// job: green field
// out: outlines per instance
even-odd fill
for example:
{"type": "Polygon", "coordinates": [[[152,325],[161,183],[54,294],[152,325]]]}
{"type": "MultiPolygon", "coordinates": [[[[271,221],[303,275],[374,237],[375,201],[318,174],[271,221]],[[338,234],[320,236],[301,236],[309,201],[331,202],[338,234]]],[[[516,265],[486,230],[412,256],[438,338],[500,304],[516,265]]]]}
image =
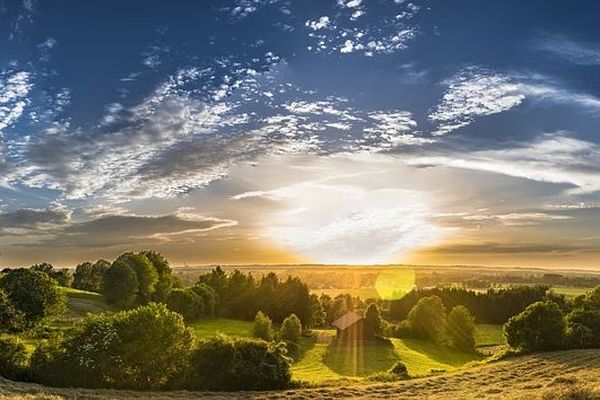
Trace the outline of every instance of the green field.
{"type": "Polygon", "coordinates": [[[252,336],[253,323],[254,322],[222,318],[212,318],[208,319],[205,319],[189,324],[198,338],[207,338],[215,336],[219,334],[225,334],[231,336],[248,337],[252,336]]]}
{"type": "Polygon", "coordinates": [[[375,298],[379,298],[379,295],[377,291],[374,287],[369,288],[359,288],[329,289],[311,289],[311,293],[318,295],[325,294],[333,298],[341,294],[349,294],[354,297],[359,297],[362,299],[375,298]]]}
{"type": "Polygon", "coordinates": [[[354,346],[338,344],[334,341],[335,331],[331,330],[315,330],[315,337],[301,339],[300,354],[292,367],[292,373],[293,379],[310,384],[316,384],[343,379],[363,379],[372,374],[389,370],[399,360],[407,366],[410,376],[422,376],[429,375],[435,372],[453,370],[479,358],[477,355],[463,353],[422,340],[414,339],[390,339],[391,343],[381,342],[367,342],[354,346]]]}
{"type": "Polygon", "coordinates": [[[101,294],[70,288],[62,288],[65,292],[67,296],[67,312],[64,317],[75,319],[84,317],[88,314],[95,314],[113,311],[111,307],[105,303],[101,294]]]}
{"type": "Polygon", "coordinates": [[[580,295],[585,294],[593,289],[593,288],[578,287],[566,286],[562,286],[558,285],[552,287],[552,291],[556,293],[565,295],[567,298],[571,298],[576,297],[580,295]]]}
{"type": "Polygon", "coordinates": [[[485,324],[476,324],[475,336],[476,346],[478,347],[482,346],[486,346],[505,345],[506,343],[503,333],[503,325],[485,324]]]}

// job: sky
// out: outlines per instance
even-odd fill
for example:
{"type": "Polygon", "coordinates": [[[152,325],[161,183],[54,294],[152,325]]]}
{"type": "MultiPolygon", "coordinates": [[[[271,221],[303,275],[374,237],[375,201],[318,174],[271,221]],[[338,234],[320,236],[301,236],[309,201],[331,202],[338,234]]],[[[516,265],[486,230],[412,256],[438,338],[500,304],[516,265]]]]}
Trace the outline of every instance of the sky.
{"type": "Polygon", "coordinates": [[[600,3],[547,1],[285,0],[153,1],[0,0],[0,266],[15,266],[47,261],[64,267],[99,258],[111,259],[125,251],[151,248],[163,253],[175,265],[263,263],[407,263],[600,268],[600,25],[600,3]]]}

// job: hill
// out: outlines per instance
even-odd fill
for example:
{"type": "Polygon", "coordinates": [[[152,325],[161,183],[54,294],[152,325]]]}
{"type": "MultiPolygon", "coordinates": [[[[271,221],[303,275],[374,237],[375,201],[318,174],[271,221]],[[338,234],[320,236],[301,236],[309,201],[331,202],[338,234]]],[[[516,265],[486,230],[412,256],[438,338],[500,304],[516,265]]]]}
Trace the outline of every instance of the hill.
{"type": "Polygon", "coordinates": [[[91,399],[110,398],[119,400],[130,399],[171,399],[176,400],[196,399],[227,400],[239,399],[270,400],[346,399],[411,399],[416,398],[443,399],[453,398],[468,399],[480,398],[501,399],[600,399],[600,350],[574,350],[530,355],[440,375],[394,383],[303,389],[274,392],[205,393],[197,392],[140,392],[105,390],[75,389],[52,389],[33,384],[17,383],[0,379],[0,399],[91,399]]]}

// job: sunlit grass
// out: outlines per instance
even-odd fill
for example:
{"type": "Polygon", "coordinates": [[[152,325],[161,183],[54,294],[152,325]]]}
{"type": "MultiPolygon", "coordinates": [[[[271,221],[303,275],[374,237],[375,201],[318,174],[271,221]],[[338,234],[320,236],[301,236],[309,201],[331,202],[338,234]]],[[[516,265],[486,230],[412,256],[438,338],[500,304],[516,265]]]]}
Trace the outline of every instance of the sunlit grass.
{"type": "Polygon", "coordinates": [[[507,344],[503,334],[503,325],[489,324],[477,324],[475,331],[475,338],[476,346],[485,346],[502,345],[507,344]]]}
{"type": "Polygon", "coordinates": [[[230,336],[247,337],[251,337],[252,335],[253,322],[223,318],[208,318],[206,319],[202,319],[196,322],[189,324],[198,338],[208,338],[213,337],[219,334],[225,334],[230,336]]]}

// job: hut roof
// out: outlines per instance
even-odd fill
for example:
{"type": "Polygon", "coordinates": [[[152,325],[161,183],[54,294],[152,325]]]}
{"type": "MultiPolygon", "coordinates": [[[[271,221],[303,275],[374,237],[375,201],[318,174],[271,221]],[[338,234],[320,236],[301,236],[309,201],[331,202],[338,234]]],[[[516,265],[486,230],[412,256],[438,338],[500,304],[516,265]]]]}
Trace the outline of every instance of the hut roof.
{"type": "Polygon", "coordinates": [[[353,325],[362,319],[363,318],[359,315],[351,311],[350,311],[345,314],[334,321],[332,323],[333,326],[339,329],[344,330],[353,325]]]}

